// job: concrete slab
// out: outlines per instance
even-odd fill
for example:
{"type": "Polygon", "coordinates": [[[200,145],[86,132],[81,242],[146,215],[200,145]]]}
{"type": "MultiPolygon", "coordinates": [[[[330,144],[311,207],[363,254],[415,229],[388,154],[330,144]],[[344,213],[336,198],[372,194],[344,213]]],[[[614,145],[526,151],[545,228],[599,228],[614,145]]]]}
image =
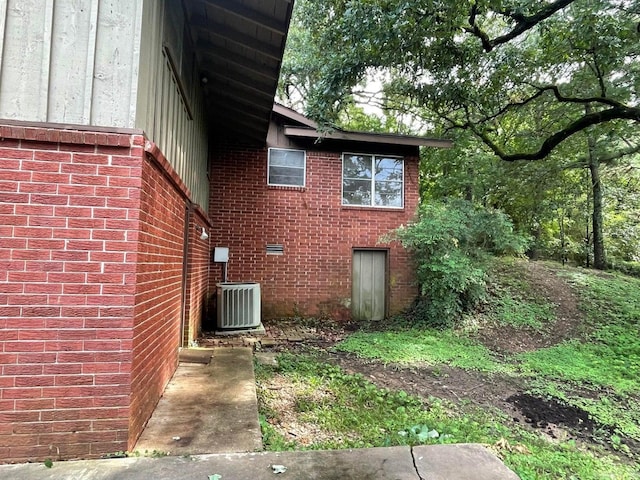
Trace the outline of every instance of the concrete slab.
{"type": "Polygon", "coordinates": [[[448,480],[465,480],[469,478],[485,480],[510,480],[519,478],[505,467],[497,470],[493,461],[482,460],[487,452],[481,445],[447,445],[418,447],[412,451],[411,447],[397,447],[331,451],[271,452],[154,458],[133,458],[55,463],[50,470],[41,464],[6,465],[0,467],[0,477],[15,480],[147,480],[203,480],[215,475],[222,480],[246,479],[261,480],[280,478],[284,480],[430,480],[444,478],[448,480]],[[274,464],[286,467],[286,472],[275,475],[273,469],[274,464]],[[435,462],[425,477],[427,458],[432,458],[435,462]],[[442,466],[445,470],[436,470],[442,466]]]}
{"type": "Polygon", "coordinates": [[[140,453],[161,452],[173,455],[189,455],[209,453],[248,452],[262,450],[262,443],[258,415],[253,367],[253,356],[251,348],[214,348],[211,365],[187,363],[180,364],[135,447],[135,451],[140,453]]]}
{"type": "Polygon", "coordinates": [[[87,462],[61,462],[48,469],[43,465],[29,465],[0,467],[0,476],[17,480],[89,480],[178,479],[185,480],[206,479],[211,475],[220,475],[221,480],[247,479],[258,480],[275,480],[273,478],[310,480],[333,479],[419,480],[412,462],[411,451],[407,446],[380,449],[341,451],[326,451],[209,455],[193,457],[133,458],[87,462]],[[273,472],[272,465],[281,465],[287,468],[285,473],[277,475],[273,472]]]}
{"type": "Polygon", "coordinates": [[[214,332],[218,336],[234,336],[245,335],[243,336],[254,335],[262,336],[266,335],[266,330],[263,324],[261,322],[260,325],[254,328],[236,329],[219,329],[214,332]]]}
{"type": "Polygon", "coordinates": [[[453,479],[460,480],[518,480],[518,476],[505,466],[500,459],[483,446],[476,444],[453,444],[449,445],[415,446],[413,451],[417,470],[421,478],[432,480],[449,480],[453,479]]]}

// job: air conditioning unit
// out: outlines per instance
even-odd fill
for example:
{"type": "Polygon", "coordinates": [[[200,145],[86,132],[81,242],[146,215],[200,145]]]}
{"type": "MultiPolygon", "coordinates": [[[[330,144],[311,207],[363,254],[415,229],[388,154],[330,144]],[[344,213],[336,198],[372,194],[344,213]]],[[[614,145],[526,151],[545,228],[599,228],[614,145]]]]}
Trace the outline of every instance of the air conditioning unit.
{"type": "Polygon", "coordinates": [[[217,284],[217,318],[218,328],[225,330],[234,329],[247,329],[260,327],[261,323],[261,306],[260,283],[253,283],[225,282],[217,284]]]}

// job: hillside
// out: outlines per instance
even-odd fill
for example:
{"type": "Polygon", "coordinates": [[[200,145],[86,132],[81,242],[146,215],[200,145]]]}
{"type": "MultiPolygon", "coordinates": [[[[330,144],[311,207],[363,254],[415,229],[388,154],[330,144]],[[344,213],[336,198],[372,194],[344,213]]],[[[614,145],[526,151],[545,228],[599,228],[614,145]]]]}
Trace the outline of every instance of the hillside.
{"type": "MultiPolygon", "coordinates": [[[[569,465],[583,460],[569,459],[569,452],[554,453],[555,449],[575,449],[594,461],[630,466],[635,473],[631,476],[613,473],[606,478],[633,478],[640,470],[640,342],[637,332],[640,321],[640,280],[625,276],[566,267],[552,263],[517,260],[497,260],[491,269],[489,295],[486,301],[455,330],[410,330],[394,327],[394,322],[372,326],[359,325],[354,333],[343,332],[342,341],[323,351],[322,360],[337,365],[348,374],[359,374],[376,386],[394,392],[403,392],[421,399],[428,406],[446,404],[451,418],[484,418],[474,421],[483,429],[482,422],[495,425],[495,436],[490,429],[475,439],[475,433],[451,435],[448,441],[481,441],[491,443],[522,478],[565,478],[569,478],[569,465]],[[529,434],[516,432],[530,432],[539,440],[522,441],[529,434]],[[547,468],[550,476],[539,474],[547,468]]],[[[307,425],[281,434],[298,445],[311,446],[331,436],[317,425],[307,425]]],[[[315,356],[318,350],[297,346],[295,352],[315,356]]],[[[281,378],[278,387],[294,398],[297,392],[286,389],[281,378]]],[[[296,408],[278,405],[295,418],[296,408]]],[[[582,473],[578,478],[603,478],[582,473]]],[[[460,430],[443,423],[442,429],[460,430]]],[[[585,471],[598,471],[595,466],[585,471]]],[[[306,425],[304,420],[294,425],[306,425]]]]}

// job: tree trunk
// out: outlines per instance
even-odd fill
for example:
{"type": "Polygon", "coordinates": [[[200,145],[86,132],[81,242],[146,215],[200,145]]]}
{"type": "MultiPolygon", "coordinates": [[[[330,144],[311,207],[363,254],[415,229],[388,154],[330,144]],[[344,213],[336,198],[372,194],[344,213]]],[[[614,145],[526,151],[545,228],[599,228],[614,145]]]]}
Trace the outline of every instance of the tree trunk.
{"type": "Polygon", "coordinates": [[[469,165],[467,165],[467,179],[464,187],[464,191],[465,199],[469,202],[473,202],[473,185],[474,173],[473,168],[469,165]]]}
{"type": "Polygon", "coordinates": [[[593,201],[592,221],[593,249],[594,260],[593,264],[594,268],[601,270],[606,269],[606,260],[604,244],[603,223],[603,194],[600,173],[600,164],[599,160],[595,154],[595,143],[592,137],[588,135],[589,155],[589,168],[591,180],[592,197],[593,201]]]}

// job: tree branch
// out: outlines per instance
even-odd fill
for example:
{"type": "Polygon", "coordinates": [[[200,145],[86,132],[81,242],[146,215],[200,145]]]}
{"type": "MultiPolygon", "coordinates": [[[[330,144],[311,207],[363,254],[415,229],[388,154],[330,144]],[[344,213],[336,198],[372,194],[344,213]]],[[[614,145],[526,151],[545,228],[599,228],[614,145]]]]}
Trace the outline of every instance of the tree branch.
{"type": "Polygon", "coordinates": [[[609,163],[624,157],[630,155],[640,152],[640,143],[639,145],[631,146],[627,148],[619,150],[613,153],[599,157],[599,162],[603,164],[609,163]]]}
{"type": "Polygon", "coordinates": [[[561,143],[569,137],[591,126],[607,122],[618,119],[640,122],[640,107],[615,106],[610,109],[587,114],[576,120],[546,139],[542,144],[538,151],[529,153],[522,153],[508,154],[485,133],[472,126],[468,127],[499,157],[505,161],[530,160],[528,161],[544,159],[548,155],[561,143]]]}
{"type": "Polygon", "coordinates": [[[547,4],[536,13],[529,16],[525,16],[520,13],[514,12],[498,12],[515,20],[515,24],[511,30],[505,34],[492,39],[477,25],[476,20],[478,12],[476,3],[474,3],[471,9],[469,19],[470,28],[465,28],[466,31],[474,35],[481,41],[483,48],[487,53],[493,50],[495,47],[508,42],[534,27],[539,23],[570,4],[576,0],[557,0],[547,4]]]}
{"type": "Polygon", "coordinates": [[[589,97],[585,98],[567,97],[562,94],[557,86],[553,85],[545,86],[539,86],[528,84],[537,90],[537,92],[521,101],[513,102],[508,103],[491,115],[487,115],[473,123],[483,123],[494,120],[511,110],[520,108],[536,100],[547,92],[552,92],[555,97],[559,102],[568,103],[573,103],[587,105],[593,103],[598,103],[622,109],[626,108],[626,105],[611,99],[603,97],[589,97]]]}
{"type": "MultiPolygon", "coordinates": [[[[640,144],[636,145],[631,145],[626,148],[615,151],[615,152],[600,156],[598,156],[598,162],[601,164],[608,164],[626,156],[635,154],[640,152],[640,144]]],[[[588,157],[584,156],[574,162],[568,164],[563,168],[566,169],[583,168],[587,167],[589,161],[588,157]]]]}
{"type": "Polygon", "coordinates": [[[594,103],[598,103],[621,109],[628,108],[625,104],[609,98],[603,97],[587,97],[583,98],[575,97],[568,97],[563,95],[560,91],[558,86],[554,85],[542,86],[537,86],[532,84],[528,84],[542,92],[550,90],[558,101],[566,103],[587,104],[594,103]]]}
{"type": "Polygon", "coordinates": [[[494,47],[488,35],[484,31],[480,29],[476,22],[476,18],[478,13],[477,7],[477,3],[473,3],[470,14],[468,22],[471,28],[465,28],[465,30],[479,38],[482,44],[483,48],[486,52],[490,52],[494,47]]]}

